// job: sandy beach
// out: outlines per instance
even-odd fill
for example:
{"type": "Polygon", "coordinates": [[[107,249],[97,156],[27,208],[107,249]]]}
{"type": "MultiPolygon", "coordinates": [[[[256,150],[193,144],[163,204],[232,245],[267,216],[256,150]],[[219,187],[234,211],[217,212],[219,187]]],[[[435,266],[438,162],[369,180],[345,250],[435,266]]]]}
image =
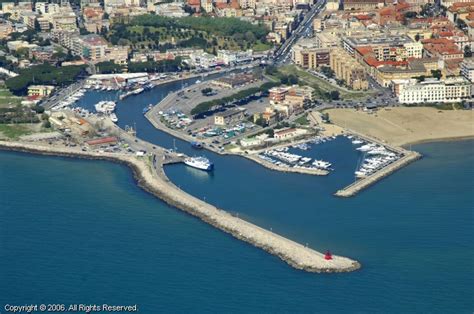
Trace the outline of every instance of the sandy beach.
{"type": "Polygon", "coordinates": [[[384,108],[370,114],[361,110],[357,111],[354,109],[330,109],[325,112],[329,113],[330,119],[333,123],[347,129],[361,133],[388,143],[392,145],[399,146],[416,143],[443,140],[470,138],[474,138],[474,114],[472,110],[440,110],[430,107],[401,107],[397,108],[384,108]]]}

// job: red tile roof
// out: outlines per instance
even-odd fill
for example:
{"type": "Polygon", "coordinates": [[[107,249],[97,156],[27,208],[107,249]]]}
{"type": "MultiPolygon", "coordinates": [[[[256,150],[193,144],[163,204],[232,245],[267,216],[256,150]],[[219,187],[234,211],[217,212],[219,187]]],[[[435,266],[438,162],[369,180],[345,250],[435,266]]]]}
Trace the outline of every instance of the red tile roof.
{"type": "Polygon", "coordinates": [[[115,137],[103,137],[105,138],[100,138],[92,140],[86,142],[86,144],[91,145],[97,145],[113,143],[117,142],[117,138],[115,137]]]}

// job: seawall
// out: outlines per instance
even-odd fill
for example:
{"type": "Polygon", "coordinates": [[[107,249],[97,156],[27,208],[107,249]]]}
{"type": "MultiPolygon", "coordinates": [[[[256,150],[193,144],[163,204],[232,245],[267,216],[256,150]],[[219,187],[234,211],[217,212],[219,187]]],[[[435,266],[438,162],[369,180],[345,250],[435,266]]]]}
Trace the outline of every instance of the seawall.
{"type": "Polygon", "coordinates": [[[26,143],[8,142],[0,141],[0,149],[58,156],[107,160],[128,165],[132,170],[135,178],[139,186],[167,203],[188,213],[237,238],[278,257],[294,268],[309,272],[322,273],[349,272],[361,268],[360,262],[344,257],[333,255],[331,260],[326,260],[323,254],[312,249],[234,216],[223,210],[206,203],[177,188],[166,176],[160,163],[157,168],[157,172],[152,171],[152,167],[144,160],[130,155],[107,153],[83,152],[79,149],[26,143]]]}

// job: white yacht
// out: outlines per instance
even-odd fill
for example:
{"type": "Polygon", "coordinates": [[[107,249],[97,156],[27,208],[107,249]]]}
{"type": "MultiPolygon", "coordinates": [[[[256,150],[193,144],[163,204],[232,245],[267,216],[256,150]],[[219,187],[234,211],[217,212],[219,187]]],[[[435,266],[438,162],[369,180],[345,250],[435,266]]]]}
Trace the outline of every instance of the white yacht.
{"type": "Polygon", "coordinates": [[[116,104],[112,101],[101,101],[95,105],[95,110],[100,113],[104,113],[108,114],[113,112],[115,109],[116,104]]]}
{"type": "Polygon", "coordinates": [[[313,162],[313,166],[314,166],[321,169],[328,170],[331,166],[332,164],[328,162],[321,160],[316,160],[313,162]]]}
{"type": "Polygon", "coordinates": [[[376,145],[374,144],[368,144],[364,145],[360,147],[359,147],[355,149],[361,151],[367,152],[365,151],[369,151],[375,148],[376,145]]]}

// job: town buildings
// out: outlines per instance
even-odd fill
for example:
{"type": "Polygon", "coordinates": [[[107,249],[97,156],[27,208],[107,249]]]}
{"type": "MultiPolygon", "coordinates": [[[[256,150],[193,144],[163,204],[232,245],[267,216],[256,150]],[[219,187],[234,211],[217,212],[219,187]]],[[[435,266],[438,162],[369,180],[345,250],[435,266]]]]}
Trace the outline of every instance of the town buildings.
{"type": "Polygon", "coordinates": [[[225,126],[232,125],[232,124],[240,122],[244,117],[245,109],[237,108],[239,109],[229,109],[222,113],[218,113],[214,115],[214,124],[220,126],[225,126]]]}
{"type": "Polygon", "coordinates": [[[297,65],[303,68],[308,69],[315,69],[321,66],[329,66],[329,57],[330,49],[326,48],[318,48],[318,44],[313,41],[300,41],[292,46],[291,55],[292,61],[297,65]]]}
{"type": "Polygon", "coordinates": [[[54,88],[54,86],[46,85],[30,85],[28,88],[28,96],[32,97],[42,98],[48,96],[53,92],[54,88]]]}
{"type": "Polygon", "coordinates": [[[472,83],[474,83],[474,58],[472,57],[470,58],[465,58],[461,64],[461,75],[466,79],[472,83]]]}
{"type": "Polygon", "coordinates": [[[434,78],[428,78],[423,81],[419,81],[415,79],[399,80],[394,80],[393,85],[393,89],[398,98],[399,102],[403,104],[439,103],[461,102],[464,99],[470,99],[472,84],[462,77],[455,77],[442,80],[438,80],[434,78]]]}
{"type": "Polygon", "coordinates": [[[330,67],[334,72],[337,78],[343,80],[346,85],[355,90],[363,90],[368,89],[367,73],[361,65],[345,51],[341,48],[336,48],[330,51],[330,67]]]}

